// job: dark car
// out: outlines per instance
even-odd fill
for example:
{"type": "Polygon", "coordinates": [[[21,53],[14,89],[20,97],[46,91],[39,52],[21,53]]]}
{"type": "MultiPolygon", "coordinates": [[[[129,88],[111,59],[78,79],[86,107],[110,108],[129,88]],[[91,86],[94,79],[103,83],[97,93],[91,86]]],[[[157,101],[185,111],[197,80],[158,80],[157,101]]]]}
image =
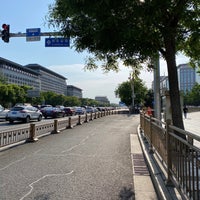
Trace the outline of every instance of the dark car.
{"type": "Polygon", "coordinates": [[[49,117],[52,118],[64,117],[65,116],[65,112],[59,108],[55,107],[46,107],[41,110],[41,111],[44,117],[47,118],[49,117]]]}
{"type": "Polygon", "coordinates": [[[75,115],[75,109],[70,107],[66,107],[62,109],[65,111],[65,115],[67,116],[71,116],[75,115]]]}

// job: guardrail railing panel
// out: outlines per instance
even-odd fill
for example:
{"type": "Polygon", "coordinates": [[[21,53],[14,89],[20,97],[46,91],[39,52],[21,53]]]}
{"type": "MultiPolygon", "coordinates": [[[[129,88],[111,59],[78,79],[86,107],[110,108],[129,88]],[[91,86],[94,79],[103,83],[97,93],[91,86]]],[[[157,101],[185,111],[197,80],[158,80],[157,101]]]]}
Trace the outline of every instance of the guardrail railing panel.
{"type": "Polygon", "coordinates": [[[167,178],[167,183],[172,182],[180,192],[181,195],[189,199],[200,200],[200,148],[194,145],[192,145],[200,141],[200,137],[189,132],[183,130],[171,125],[168,119],[168,123],[164,123],[156,119],[141,113],[140,116],[141,123],[140,124],[144,135],[150,143],[150,147],[153,147],[160,157],[164,162],[162,163],[166,164],[167,169],[166,169],[168,177],[167,178]],[[180,137],[181,134],[185,135],[185,137],[180,137]]]}
{"type": "Polygon", "coordinates": [[[8,131],[2,132],[0,134],[0,147],[1,147],[12,144],[18,142],[22,141],[28,138],[30,134],[30,129],[28,128],[23,128],[21,129],[8,131]]]}
{"type": "Polygon", "coordinates": [[[54,122],[51,122],[51,123],[36,125],[35,128],[35,134],[37,137],[43,135],[44,134],[51,133],[54,129],[54,122]]]}

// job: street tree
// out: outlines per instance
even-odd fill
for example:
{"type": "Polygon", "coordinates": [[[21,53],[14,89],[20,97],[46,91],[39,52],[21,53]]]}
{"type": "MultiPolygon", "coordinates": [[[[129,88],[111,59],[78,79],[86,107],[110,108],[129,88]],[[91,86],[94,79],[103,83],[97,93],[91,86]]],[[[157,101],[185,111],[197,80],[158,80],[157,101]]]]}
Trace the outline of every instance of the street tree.
{"type": "Polygon", "coordinates": [[[189,105],[200,106],[200,84],[196,83],[193,87],[191,91],[190,91],[185,94],[184,95],[184,104],[189,105]]]}
{"type": "Polygon", "coordinates": [[[134,89],[134,99],[133,98],[132,92],[133,92],[132,86],[132,82],[130,81],[126,81],[118,85],[118,86],[115,91],[116,96],[120,98],[120,100],[128,106],[130,107],[132,105],[133,99],[134,101],[134,105],[137,106],[139,106],[144,105],[146,96],[148,90],[144,83],[143,82],[140,78],[138,78],[134,80],[134,85],[133,83],[134,89]]]}
{"type": "Polygon", "coordinates": [[[155,0],[101,0],[97,1],[91,0],[74,0],[70,1],[62,0],[56,0],[54,4],[49,7],[49,11],[48,20],[49,24],[59,29],[63,36],[70,36],[77,51],[80,52],[86,50],[95,56],[88,59],[87,68],[92,69],[97,67],[94,61],[104,61],[102,67],[105,70],[118,70],[117,61],[122,60],[124,65],[133,66],[137,66],[141,63],[146,63],[148,67],[152,67],[151,62],[156,58],[158,54],[164,58],[167,64],[169,83],[171,107],[172,111],[172,123],[180,128],[184,128],[180,100],[180,95],[178,83],[176,60],[176,53],[181,52],[188,56],[194,65],[200,65],[199,55],[200,53],[200,0],[169,0],[165,1],[155,0]]]}

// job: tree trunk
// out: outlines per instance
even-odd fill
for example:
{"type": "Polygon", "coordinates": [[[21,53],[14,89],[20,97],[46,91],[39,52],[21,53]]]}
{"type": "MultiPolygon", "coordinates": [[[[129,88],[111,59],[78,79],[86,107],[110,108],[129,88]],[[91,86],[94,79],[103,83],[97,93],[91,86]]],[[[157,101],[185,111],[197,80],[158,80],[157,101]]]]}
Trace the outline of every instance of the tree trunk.
{"type": "MultiPolygon", "coordinates": [[[[184,129],[183,118],[182,114],[182,110],[180,100],[180,96],[178,80],[178,76],[176,63],[176,59],[175,54],[176,54],[175,47],[175,37],[172,37],[173,34],[170,34],[170,38],[169,36],[167,40],[165,37],[165,41],[166,51],[165,57],[167,64],[168,72],[169,86],[169,90],[171,106],[172,114],[172,121],[173,125],[178,127],[182,129],[184,129]]],[[[181,137],[186,138],[182,136],[184,135],[182,134],[180,134],[181,137]]]]}

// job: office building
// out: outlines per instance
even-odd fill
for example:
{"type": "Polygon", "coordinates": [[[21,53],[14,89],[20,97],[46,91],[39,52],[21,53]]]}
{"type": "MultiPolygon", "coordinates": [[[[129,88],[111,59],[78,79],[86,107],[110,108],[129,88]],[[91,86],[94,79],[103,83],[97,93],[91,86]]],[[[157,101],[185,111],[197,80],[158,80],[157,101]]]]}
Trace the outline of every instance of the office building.
{"type": "Polygon", "coordinates": [[[191,90],[196,83],[200,83],[199,81],[199,77],[200,77],[198,73],[197,74],[197,69],[192,68],[189,64],[180,64],[180,66],[179,64],[177,68],[178,70],[178,75],[179,89],[185,93],[191,91],[191,90]]]}
{"type": "Polygon", "coordinates": [[[40,65],[36,64],[27,64],[29,65],[25,65],[25,67],[34,71],[38,73],[39,75],[39,79],[41,87],[40,90],[44,92],[51,91],[56,93],[59,94],[67,95],[67,88],[66,79],[65,77],[54,72],[40,65]]]}
{"type": "Polygon", "coordinates": [[[72,85],[67,85],[67,96],[74,96],[80,98],[82,98],[82,89],[79,88],[72,85]]]}
{"type": "Polygon", "coordinates": [[[110,104],[110,102],[106,96],[96,96],[95,99],[97,101],[100,103],[106,104],[110,104]]]}
{"type": "Polygon", "coordinates": [[[31,86],[34,90],[39,90],[40,88],[40,86],[39,73],[14,62],[8,60],[0,57],[0,73],[2,76],[6,81],[9,84],[16,84],[20,86],[25,85],[31,86]]]}
{"type": "MultiPolygon", "coordinates": [[[[191,91],[191,90],[196,83],[200,84],[200,76],[198,72],[197,74],[197,69],[192,68],[189,64],[180,64],[179,66],[178,64],[177,70],[178,76],[179,90],[184,92],[185,93],[191,91]]],[[[169,90],[169,81],[167,76],[161,76],[160,79],[160,86],[161,94],[163,94],[163,91],[169,90]]]]}
{"type": "Polygon", "coordinates": [[[32,87],[33,91],[37,93],[38,95],[42,90],[42,92],[51,91],[56,93],[59,94],[67,95],[67,87],[66,78],[40,65],[36,64],[31,64],[23,66],[21,65],[8,60],[0,57],[0,73],[6,80],[8,84],[16,84],[20,86],[25,85],[32,87]]]}

